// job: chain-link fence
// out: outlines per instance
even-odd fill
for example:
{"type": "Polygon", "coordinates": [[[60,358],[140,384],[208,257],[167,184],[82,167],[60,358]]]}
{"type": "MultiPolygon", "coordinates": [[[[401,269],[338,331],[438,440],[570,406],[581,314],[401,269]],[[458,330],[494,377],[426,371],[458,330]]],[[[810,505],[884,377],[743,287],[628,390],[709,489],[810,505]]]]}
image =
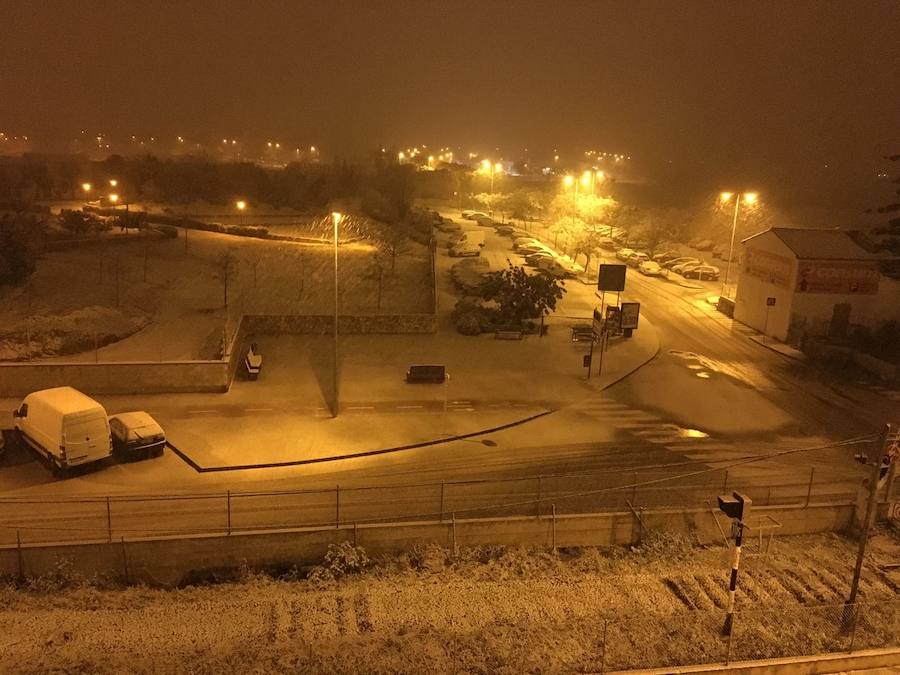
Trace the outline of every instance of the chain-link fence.
{"type": "Polygon", "coordinates": [[[525,476],[512,478],[354,487],[333,486],[311,489],[275,491],[230,491],[204,494],[124,495],[72,498],[0,497],[0,544],[53,542],[234,532],[256,530],[422,520],[427,521],[516,516],[548,516],[554,508],[556,515],[610,511],[640,511],[658,508],[712,508],[716,495],[738,489],[749,495],[756,505],[807,505],[814,502],[854,499],[859,485],[854,481],[817,480],[813,471],[805,481],[767,482],[763,487],[726,470],[713,470],[695,465],[677,465],[671,468],[525,476]]]}
{"type": "Polygon", "coordinates": [[[724,632],[725,612],[693,612],[685,614],[610,619],[604,622],[599,660],[601,672],[631,669],[676,667],[693,664],[732,663],[739,661],[809,656],[818,654],[849,653],[863,649],[881,648],[900,645],[900,598],[882,602],[858,603],[854,606],[840,605],[783,607],[745,610],[735,613],[730,634],[724,632]]]}

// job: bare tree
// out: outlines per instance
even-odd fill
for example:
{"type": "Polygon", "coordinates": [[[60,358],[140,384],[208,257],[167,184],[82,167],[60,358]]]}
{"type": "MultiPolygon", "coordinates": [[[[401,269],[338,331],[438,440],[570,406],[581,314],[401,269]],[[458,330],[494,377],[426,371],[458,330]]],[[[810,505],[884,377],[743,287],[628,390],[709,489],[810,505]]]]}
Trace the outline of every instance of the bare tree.
{"type": "Polygon", "coordinates": [[[363,278],[377,282],[377,312],[381,310],[384,274],[387,266],[387,259],[385,253],[377,249],[373,254],[370,261],[363,274],[363,278]]]}
{"type": "Polygon", "coordinates": [[[223,306],[227,311],[228,305],[228,291],[229,281],[234,279],[238,273],[237,260],[233,253],[229,251],[225,251],[218,256],[216,260],[216,271],[215,278],[222,282],[223,286],[223,306]]]}

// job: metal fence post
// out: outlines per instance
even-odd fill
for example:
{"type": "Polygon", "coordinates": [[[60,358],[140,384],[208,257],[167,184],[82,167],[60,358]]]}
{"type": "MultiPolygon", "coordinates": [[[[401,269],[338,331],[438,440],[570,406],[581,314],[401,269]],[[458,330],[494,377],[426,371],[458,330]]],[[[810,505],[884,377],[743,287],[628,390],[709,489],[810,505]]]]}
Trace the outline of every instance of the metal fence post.
{"type": "Polygon", "coordinates": [[[631,503],[632,505],[636,503],[637,489],[638,477],[638,473],[634,471],[633,477],[632,492],[632,496],[631,503]]]}
{"type": "Polygon", "coordinates": [[[440,521],[443,522],[444,518],[445,491],[445,482],[441,480],[440,493],[440,521]]]}
{"type": "Polygon", "coordinates": [[[604,675],[605,671],[605,667],[607,646],[607,636],[609,620],[608,619],[604,619],[603,631],[602,636],[602,649],[600,667],[600,675],[604,675]]]}
{"type": "Polygon", "coordinates": [[[556,539],[556,511],[555,504],[551,504],[551,524],[552,546],[552,550],[554,554],[557,552],[556,539]]]}
{"type": "Polygon", "coordinates": [[[452,545],[454,556],[458,555],[457,535],[456,530],[456,523],[455,512],[453,512],[451,516],[452,520],[451,525],[452,545]]]}
{"type": "Polygon", "coordinates": [[[728,473],[728,472],[727,468],[724,472],[724,476],[722,492],[727,494],[728,473]]]}
{"type": "Polygon", "coordinates": [[[851,636],[849,648],[849,653],[852,653],[855,645],[856,628],[859,622],[860,614],[860,606],[858,603],[851,606],[850,610],[851,632],[851,636]]]}
{"type": "Polygon", "coordinates": [[[124,537],[123,535],[121,538],[122,557],[123,561],[124,575],[126,585],[130,585],[130,579],[126,547],[124,537]]]}
{"type": "Polygon", "coordinates": [[[813,487],[813,483],[815,468],[815,466],[811,466],[810,475],[807,495],[806,498],[806,507],[808,507],[810,503],[811,495],[813,487]]]}
{"type": "Polygon", "coordinates": [[[231,502],[231,494],[229,489],[226,493],[227,524],[227,534],[231,536],[232,528],[231,502]]]}
{"type": "Polygon", "coordinates": [[[110,498],[108,495],[106,498],[107,526],[108,526],[108,542],[112,542],[111,517],[111,509],[110,498]]]}
{"type": "Polygon", "coordinates": [[[542,476],[538,475],[537,479],[538,483],[537,488],[536,514],[539,519],[541,515],[542,484],[542,476]]]}
{"type": "Polygon", "coordinates": [[[17,547],[18,578],[21,581],[24,577],[24,573],[23,556],[21,539],[20,530],[16,529],[17,547]]]}
{"type": "Polygon", "coordinates": [[[771,499],[772,487],[768,485],[767,491],[767,495],[766,504],[767,506],[771,505],[771,499]]]}
{"type": "Polygon", "coordinates": [[[340,490],[339,485],[336,486],[335,519],[335,526],[337,530],[339,528],[340,518],[340,490]]]}

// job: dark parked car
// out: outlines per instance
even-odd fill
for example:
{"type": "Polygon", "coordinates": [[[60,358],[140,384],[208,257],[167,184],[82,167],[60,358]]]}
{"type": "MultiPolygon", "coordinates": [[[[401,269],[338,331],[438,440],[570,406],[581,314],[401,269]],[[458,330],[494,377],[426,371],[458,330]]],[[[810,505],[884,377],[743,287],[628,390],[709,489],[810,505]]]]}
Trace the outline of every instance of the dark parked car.
{"type": "Polygon", "coordinates": [[[164,431],[158,423],[146,412],[126,412],[109,417],[109,423],[112,440],[113,452],[124,458],[132,458],[158,456],[162,454],[166,443],[164,431]]]}

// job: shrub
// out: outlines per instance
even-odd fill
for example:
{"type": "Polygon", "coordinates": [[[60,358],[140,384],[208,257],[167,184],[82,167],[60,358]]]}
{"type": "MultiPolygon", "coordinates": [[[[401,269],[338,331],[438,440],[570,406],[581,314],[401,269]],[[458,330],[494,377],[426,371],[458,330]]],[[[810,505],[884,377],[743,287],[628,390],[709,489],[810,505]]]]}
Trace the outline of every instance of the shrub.
{"type": "Polygon", "coordinates": [[[475,336],[480,335],[482,331],[482,323],[479,314],[479,309],[466,312],[458,313],[455,318],[455,326],[458,332],[464,335],[475,336]]]}
{"type": "Polygon", "coordinates": [[[349,574],[359,573],[371,565],[363,547],[354,545],[346,541],[339,544],[330,544],[322,565],[317,566],[309,573],[308,580],[316,584],[327,583],[341,578],[349,574]]]}

